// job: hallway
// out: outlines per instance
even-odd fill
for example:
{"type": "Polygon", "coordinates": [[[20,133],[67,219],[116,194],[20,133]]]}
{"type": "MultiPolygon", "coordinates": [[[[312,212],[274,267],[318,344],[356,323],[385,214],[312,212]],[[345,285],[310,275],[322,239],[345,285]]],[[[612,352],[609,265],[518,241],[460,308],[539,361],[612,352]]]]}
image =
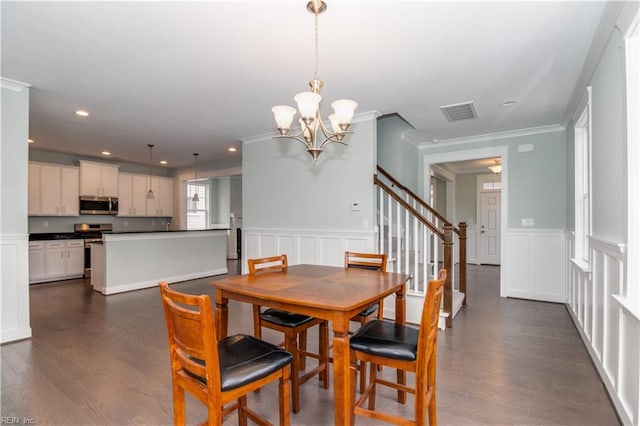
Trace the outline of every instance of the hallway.
{"type": "MultiPolygon", "coordinates": [[[[33,339],[2,346],[2,416],[30,417],[39,425],[72,425],[172,424],[171,391],[165,325],[158,290],[154,288],[104,297],[91,289],[82,279],[34,286],[30,288],[33,339]]],[[[469,265],[469,304],[455,319],[453,329],[440,333],[438,355],[438,416],[441,425],[510,425],[514,424],[617,425],[618,421],[601,383],[564,305],[499,298],[499,267],[469,265]]],[[[292,425],[330,425],[333,418],[332,390],[323,390],[316,379],[301,387],[301,412],[292,416],[292,425]]],[[[251,333],[251,307],[230,302],[230,333],[251,333]]],[[[249,397],[249,405],[277,423],[275,388],[249,397]]],[[[213,294],[207,278],[174,285],[180,291],[213,294]]],[[[189,425],[203,419],[206,411],[192,399],[188,399],[187,410],[189,425]]],[[[408,409],[395,405],[391,391],[381,391],[377,403],[397,413],[408,409]]],[[[317,345],[317,331],[310,332],[310,345],[317,345]]],[[[265,339],[277,342],[280,336],[265,332],[265,339]]],[[[227,419],[226,424],[237,424],[236,416],[227,419]]],[[[235,269],[238,263],[230,262],[230,271],[235,269]]],[[[389,369],[383,374],[394,375],[389,369]]]]}

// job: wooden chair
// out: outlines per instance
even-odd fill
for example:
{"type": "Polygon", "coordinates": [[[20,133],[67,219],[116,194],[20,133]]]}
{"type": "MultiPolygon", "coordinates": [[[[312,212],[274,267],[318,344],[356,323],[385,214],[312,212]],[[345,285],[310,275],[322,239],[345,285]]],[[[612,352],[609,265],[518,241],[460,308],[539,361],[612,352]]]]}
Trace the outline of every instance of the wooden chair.
{"type": "MultiPolygon", "coordinates": [[[[375,270],[382,272],[386,272],[387,260],[387,254],[361,253],[345,251],[344,268],[353,268],[375,270]]],[[[379,319],[383,319],[383,300],[380,300],[378,303],[370,306],[355,316],[351,318],[351,321],[357,322],[362,326],[376,317],[379,319]]],[[[366,384],[365,369],[365,363],[360,363],[358,368],[359,372],[360,393],[364,392],[366,384]]]]}
{"type": "MultiPolygon", "coordinates": [[[[353,360],[370,363],[369,385],[354,406],[353,414],[397,424],[426,425],[426,413],[428,412],[430,426],[437,426],[436,405],[436,358],[439,312],[447,273],[443,268],[439,273],[438,278],[429,282],[422,313],[419,329],[382,320],[373,320],[360,329],[350,340],[353,360]],[[415,399],[414,416],[413,420],[375,410],[375,393],[378,383],[398,390],[398,401],[404,404],[405,392],[414,393],[415,399]],[[415,388],[408,387],[404,382],[404,374],[398,371],[398,384],[377,377],[377,364],[415,373],[415,388]],[[368,398],[368,408],[362,407],[368,398]]],[[[355,382],[351,393],[355,396],[355,382]]]]}
{"type": "MultiPolygon", "coordinates": [[[[328,364],[329,350],[328,322],[324,320],[271,308],[264,310],[258,305],[253,305],[254,337],[261,339],[263,327],[284,333],[284,348],[293,355],[291,380],[292,384],[292,412],[298,413],[300,408],[299,393],[299,387],[317,374],[326,390],[329,386],[328,364]],[[319,334],[318,353],[307,352],[307,330],[315,325],[319,325],[319,334]],[[300,374],[306,370],[306,357],[318,359],[318,366],[312,369],[301,376],[300,374]]],[[[288,265],[287,256],[283,255],[254,259],[248,259],[249,274],[253,275],[265,273],[286,273],[288,265]]]]}
{"type": "Polygon", "coordinates": [[[290,366],[293,358],[291,354],[275,346],[247,335],[234,335],[217,342],[210,298],[206,295],[191,295],[180,293],[170,289],[167,283],[161,282],[160,289],[167,326],[173,387],[174,425],[185,425],[185,390],[194,396],[208,408],[208,420],[203,424],[214,425],[222,425],[223,417],[238,409],[239,425],[246,425],[248,418],[260,425],[271,424],[247,407],[246,395],[254,390],[279,379],[279,409],[280,425],[288,425],[290,421],[289,403],[290,383],[290,366]]]}

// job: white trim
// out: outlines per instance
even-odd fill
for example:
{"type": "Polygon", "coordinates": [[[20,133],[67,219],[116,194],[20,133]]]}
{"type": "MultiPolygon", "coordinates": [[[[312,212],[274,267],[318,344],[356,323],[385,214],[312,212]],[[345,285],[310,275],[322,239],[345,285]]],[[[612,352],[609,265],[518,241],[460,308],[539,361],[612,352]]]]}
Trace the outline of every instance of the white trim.
{"type": "Polygon", "coordinates": [[[506,271],[508,264],[508,258],[506,255],[508,251],[507,235],[508,211],[508,175],[509,159],[508,157],[509,145],[498,145],[494,146],[481,148],[447,152],[434,154],[422,153],[424,175],[423,194],[424,199],[429,199],[430,177],[430,173],[431,165],[441,163],[447,162],[468,160],[480,158],[501,157],[502,161],[502,167],[501,179],[502,183],[501,204],[501,213],[502,217],[500,233],[501,233],[500,242],[501,247],[500,260],[501,267],[500,276],[500,293],[501,297],[506,297],[506,271]]]}
{"type": "Polygon", "coordinates": [[[30,88],[31,86],[30,84],[2,77],[0,79],[0,87],[4,89],[11,90],[16,92],[20,92],[24,90],[26,88],[30,88]]]}
{"type": "MultiPolygon", "coordinates": [[[[478,142],[491,141],[501,139],[519,137],[540,134],[564,131],[565,127],[559,124],[553,124],[555,125],[550,125],[513,130],[497,132],[457,138],[446,139],[440,140],[436,143],[429,141],[418,142],[412,143],[421,150],[426,150],[440,147],[443,145],[450,146],[478,142]]],[[[411,135],[407,133],[407,139],[411,140],[411,135]]]]}
{"type": "MultiPolygon", "coordinates": [[[[272,139],[280,134],[275,130],[274,131],[260,134],[239,139],[242,144],[249,144],[261,142],[272,139]]],[[[371,111],[359,113],[354,115],[352,119],[351,124],[362,122],[365,122],[373,120],[382,115],[381,113],[376,110],[371,111]]],[[[330,129],[330,122],[325,123],[330,129]]]]}

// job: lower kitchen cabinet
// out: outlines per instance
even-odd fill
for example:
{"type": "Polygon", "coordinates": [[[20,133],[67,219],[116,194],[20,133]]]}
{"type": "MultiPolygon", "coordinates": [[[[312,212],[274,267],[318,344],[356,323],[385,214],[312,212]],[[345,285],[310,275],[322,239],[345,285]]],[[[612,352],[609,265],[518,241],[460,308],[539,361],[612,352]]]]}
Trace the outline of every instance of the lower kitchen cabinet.
{"type": "Polygon", "coordinates": [[[29,282],[34,283],[82,277],[84,273],[84,239],[71,239],[69,240],[33,241],[29,243],[29,282]]]}

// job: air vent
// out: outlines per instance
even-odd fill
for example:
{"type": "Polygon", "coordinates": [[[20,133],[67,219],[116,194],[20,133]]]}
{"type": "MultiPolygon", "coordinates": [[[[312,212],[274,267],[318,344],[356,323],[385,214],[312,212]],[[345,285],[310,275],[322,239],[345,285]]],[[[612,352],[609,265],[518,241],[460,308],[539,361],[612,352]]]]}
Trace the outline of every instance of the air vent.
{"type": "Polygon", "coordinates": [[[477,118],[475,107],[473,101],[462,103],[449,105],[445,106],[441,106],[440,108],[448,121],[452,122],[469,119],[473,119],[477,118]]]}

